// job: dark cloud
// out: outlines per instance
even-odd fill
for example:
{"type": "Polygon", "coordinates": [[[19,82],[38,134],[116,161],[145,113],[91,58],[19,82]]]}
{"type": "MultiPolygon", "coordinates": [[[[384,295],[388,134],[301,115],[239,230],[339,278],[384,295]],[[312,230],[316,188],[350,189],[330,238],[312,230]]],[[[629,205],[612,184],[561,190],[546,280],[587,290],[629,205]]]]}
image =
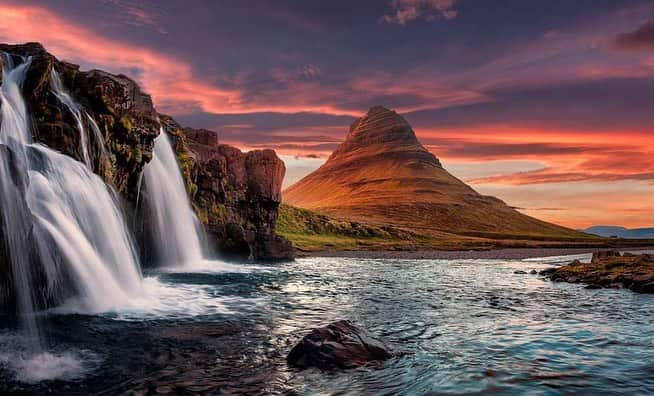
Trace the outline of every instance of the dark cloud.
{"type": "Polygon", "coordinates": [[[619,48],[628,49],[636,49],[643,48],[654,49],[654,20],[651,20],[634,31],[618,35],[614,41],[615,45],[619,48]]]}
{"type": "Polygon", "coordinates": [[[493,90],[487,93],[492,100],[469,105],[453,106],[447,108],[415,112],[405,115],[418,131],[422,128],[428,129],[466,127],[477,125],[514,125],[514,126],[557,129],[571,129],[591,133],[599,131],[610,131],[649,130],[646,126],[654,125],[654,112],[651,107],[651,97],[654,90],[654,77],[610,78],[527,87],[515,87],[493,90]]]}

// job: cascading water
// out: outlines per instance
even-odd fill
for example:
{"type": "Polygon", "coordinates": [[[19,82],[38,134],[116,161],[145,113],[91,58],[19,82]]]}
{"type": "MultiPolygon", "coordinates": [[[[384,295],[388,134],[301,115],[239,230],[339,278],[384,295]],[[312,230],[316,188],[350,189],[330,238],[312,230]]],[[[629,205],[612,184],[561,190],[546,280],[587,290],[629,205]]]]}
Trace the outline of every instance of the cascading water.
{"type": "Polygon", "coordinates": [[[152,160],[146,167],[144,173],[144,179],[148,205],[152,221],[157,257],[161,264],[165,266],[175,266],[192,267],[199,264],[204,260],[203,253],[203,240],[202,229],[196,216],[192,209],[176,157],[166,132],[162,130],[155,142],[154,156],[152,160]]]}
{"type": "MultiPolygon", "coordinates": [[[[28,320],[28,327],[35,326],[32,319],[35,305],[32,295],[49,295],[58,288],[71,289],[67,294],[82,310],[95,312],[107,310],[127,303],[141,292],[141,274],[134,246],[113,192],[89,167],[88,152],[83,153],[86,165],[41,145],[32,143],[27,113],[21,90],[21,85],[30,62],[28,58],[15,68],[8,55],[4,63],[2,91],[2,118],[0,142],[10,148],[11,156],[3,155],[0,168],[0,180],[4,231],[10,255],[19,311],[28,320]],[[30,276],[32,265],[29,258],[30,251],[34,253],[46,280],[37,284],[44,290],[34,290],[38,286],[30,276]],[[25,179],[23,191],[16,182],[16,173],[25,179]],[[37,246],[28,245],[30,232],[37,246]]],[[[78,105],[63,90],[60,79],[54,76],[52,91],[74,114],[80,128],[81,142],[84,147],[86,134],[78,105]]]]}
{"type": "MultiPolygon", "coordinates": [[[[135,258],[135,250],[121,214],[110,191],[101,179],[82,164],[43,146],[34,146],[34,156],[41,156],[39,169],[30,171],[30,180],[28,204],[39,225],[48,233],[55,248],[67,264],[78,290],[78,298],[86,311],[103,311],[129,302],[130,295],[137,295],[140,290],[140,270],[135,258]]],[[[42,258],[54,247],[47,243],[40,246],[42,258]]]]}
{"type": "Polygon", "coordinates": [[[36,318],[31,314],[34,306],[34,297],[32,293],[31,257],[27,254],[31,248],[28,237],[31,231],[32,217],[22,198],[27,184],[27,175],[24,169],[27,159],[25,148],[31,141],[31,137],[26,131],[27,122],[25,105],[21,95],[21,86],[32,59],[27,58],[18,66],[14,68],[13,57],[3,54],[3,81],[0,91],[1,111],[2,117],[0,127],[0,143],[6,147],[0,154],[0,198],[2,225],[11,262],[11,269],[14,286],[17,308],[29,345],[40,350],[40,338],[36,318]]]}
{"type": "Polygon", "coordinates": [[[64,88],[60,77],[53,67],[50,74],[50,83],[52,92],[62,104],[64,104],[72,114],[75,119],[80,136],[80,145],[82,149],[84,163],[91,168],[91,162],[88,150],[86,129],[84,127],[82,113],[77,104],[64,88]]]}

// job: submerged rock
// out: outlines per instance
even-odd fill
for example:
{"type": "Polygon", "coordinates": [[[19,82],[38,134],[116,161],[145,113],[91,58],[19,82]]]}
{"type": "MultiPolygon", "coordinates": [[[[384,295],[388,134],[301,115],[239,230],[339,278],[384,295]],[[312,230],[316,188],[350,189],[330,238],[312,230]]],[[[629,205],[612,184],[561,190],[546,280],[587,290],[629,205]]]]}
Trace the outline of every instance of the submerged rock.
{"type": "Polygon", "coordinates": [[[324,370],[339,368],[345,369],[358,367],[370,364],[378,364],[382,361],[391,358],[393,354],[388,346],[382,341],[373,337],[364,330],[345,320],[341,320],[324,327],[314,329],[299,342],[291,351],[287,357],[287,362],[291,365],[303,369],[314,367],[324,370]]]}

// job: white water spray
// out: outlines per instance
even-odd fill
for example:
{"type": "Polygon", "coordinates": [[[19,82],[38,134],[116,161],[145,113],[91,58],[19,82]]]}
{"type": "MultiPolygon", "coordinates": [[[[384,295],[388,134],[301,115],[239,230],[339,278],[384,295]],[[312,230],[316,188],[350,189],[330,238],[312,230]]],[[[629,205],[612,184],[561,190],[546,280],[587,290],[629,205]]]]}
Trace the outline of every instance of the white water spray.
{"type": "Polygon", "coordinates": [[[154,156],[152,160],[146,167],[144,173],[144,179],[148,205],[153,223],[153,228],[158,259],[165,266],[179,266],[188,268],[201,264],[203,260],[202,231],[198,220],[192,209],[181,172],[174,152],[166,132],[162,130],[155,142],[154,156]]]}

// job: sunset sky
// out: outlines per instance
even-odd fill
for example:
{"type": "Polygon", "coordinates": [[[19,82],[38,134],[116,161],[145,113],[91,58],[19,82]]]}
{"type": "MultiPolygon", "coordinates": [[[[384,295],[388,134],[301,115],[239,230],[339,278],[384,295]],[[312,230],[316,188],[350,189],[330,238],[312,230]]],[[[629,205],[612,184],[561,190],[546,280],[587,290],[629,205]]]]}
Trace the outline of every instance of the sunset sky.
{"type": "Polygon", "coordinates": [[[604,224],[634,227],[654,226],[654,1],[552,0],[543,1],[429,0],[323,1],[284,0],[174,1],[0,1],[0,42],[40,41],[55,56],[81,65],[84,69],[99,68],[133,77],[151,94],[159,111],[170,114],[184,125],[218,130],[222,141],[246,149],[275,148],[287,163],[287,185],[319,166],[344,137],[351,122],[374,105],[383,105],[404,114],[421,140],[454,175],[471,183],[479,192],[497,196],[528,214],[575,228],[604,224]]]}

